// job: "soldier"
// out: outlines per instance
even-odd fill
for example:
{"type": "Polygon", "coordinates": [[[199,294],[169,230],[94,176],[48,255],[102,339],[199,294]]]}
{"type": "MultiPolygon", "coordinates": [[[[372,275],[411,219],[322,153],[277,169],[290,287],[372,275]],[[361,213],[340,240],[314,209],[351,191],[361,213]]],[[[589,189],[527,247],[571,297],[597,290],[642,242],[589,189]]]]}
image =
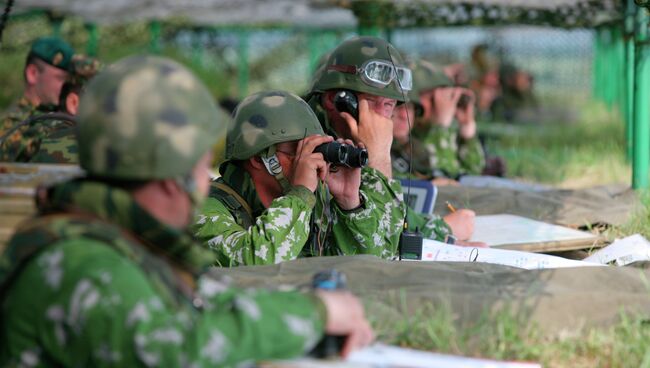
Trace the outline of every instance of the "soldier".
{"type": "MultiPolygon", "coordinates": [[[[448,179],[457,180],[460,176],[465,174],[480,175],[485,165],[485,159],[483,150],[477,135],[477,128],[474,113],[475,101],[473,92],[468,89],[454,86],[452,81],[446,76],[442,70],[425,61],[420,60],[415,63],[414,78],[417,82],[420,102],[423,107],[423,116],[416,120],[414,131],[415,135],[422,137],[431,161],[430,165],[433,169],[432,174],[441,173],[448,179]],[[458,129],[453,126],[454,118],[458,123],[458,129]]],[[[435,182],[439,185],[448,184],[448,180],[443,178],[444,182],[435,182]]]]}
{"type": "Polygon", "coordinates": [[[61,88],[67,77],[74,51],[72,47],[64,41],[56,37],[43,37],[34,41],[27,57],[23,73],[25,86],[23,96],[9,108],[0,125],[0,137],[16,125],[25,120],[41,105],[46,106],[53,106],[57,104],[61,88]]]}
{"type": "MultiPolygon", "coordinates": [[[[226,162],[220,166],[221,176],[215,184],[197,225],[197,236],[219,255],[221,265],[270,264],[305,256],[367,254],[388,257],[395,255],[395,249],[387,249],[374,241],[378,220],[370,209],[364,206],[374,188],[361,185],[361,169],[344,166],[331,166],[325,161],[322,153],[314,153],[316,146],[334,141],[332,137],[325,136],[318,120],[308,105],[297,96],[283,91],[267,91],[248,96],[235,110],[234,125],[229,132],[226,145],[226,162]]],[[[341,139],[341,143],[353,144],[341,139]]]]}
{"type": "MultiPolygon", "coordinates": [[[[339,137],[351,140],[357,144],[363,143],[368,151],[370,166],[362,170],[361,185],[372,188],[365,202],[366,207],[374,211],[379,221],[375,237],[375,244],[386,249],[396,249],[404,226],[406,207],[400,182],[392,178],[391,149],[393,130],[392,113],[397,104],[406,101],[406,95],[412,86],[411,71],[406,66],[399,52],[391,45],[382,39],[374,37],[354,37],[344,42],[331,52],[324,65],[320,67],[316,73],[307,101],[318,117],[326,133],[339,137]],[[352,92],[358,102],[358,121],[349,113],[337,110],[334,99],[342,91],[352,92]]],[[[438,216],[425,217],[412,212],[408,225],[418,228],[427,237],[443,240],[451,236],[451,228],[438,216]]],[[[459,220],[452,223],[466,224],[463,213],[450,215],[459,220]]],[[[463,239],[469,231],[458,229],[463,239]]]]}
{"type": "MultiPolygon", "coordinates": [[[[24,157],[28,162],[39,163],[78,164],[76,132],[76,126],[72,120],[67,121],[53,118],[37,121],[24,136],[32,136],[33,144],[38,144],[38,150],[30,157],[24,157]]],[[[85,84],[100,70],[101,64],[97,59],[81,55],[73,55],[70,76],[61,89],[58,106],[58,111],[74,116],[77,114],[79,101],[85,84]]],[[[0,145],[0,151],[4,148],[0,145]]]]}
{"type": "Polygon", "coordinates": [[[322,292],[307,294],[291,291],[236,290],[225,282],[198,275],[213,259],[186,231],[193,213],[208,192],[211,147],[222,135],[228,118],[217,109],[209,92],[186,68],[169,60],[155,57],[139,56],[124,59],[109,67],[89,84],[79,110],[79,159],[88,177],[58,184],[47,189],[40,202],[40,215],[20,226],[0,260],[0,365],[34,366],[231,366],[241,362],[261,359],[294,357],[312,348],[323,332],[348,337],[343,353],[368,343],[372,336],[359,302],[348,292],[322,292]]]}

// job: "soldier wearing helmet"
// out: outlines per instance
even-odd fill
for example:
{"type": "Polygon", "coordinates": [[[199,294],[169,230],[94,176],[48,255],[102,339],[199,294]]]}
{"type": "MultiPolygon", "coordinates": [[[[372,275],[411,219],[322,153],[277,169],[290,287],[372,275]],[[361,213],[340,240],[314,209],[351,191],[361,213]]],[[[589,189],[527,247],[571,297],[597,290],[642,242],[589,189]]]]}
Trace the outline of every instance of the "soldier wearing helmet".
{"type": "Polygon", "coordinates": [[[365,205],[370,217],[376,218],[376,229],[371,244],[364,239],[358,239],[362,247],[381,247],[389,253],[395,254],[403,227],[405,207],[400,183],[392,178],[390,150],[393,124],[391,118],[394,109],[398,102],[403,102],[412,82],[409,71],[398,51],[386,41],[375,37],[354,37],[342,43],[330,53],[325,62],[315,73],[307,99],[326,132],[336,137],[350,139],[357,144],[364,144],[368,151],[369,166],[362,170],[361,189],[365,196],[365,205]],[[343,92],[354,95],[358,103],[356,118],[349,113],[339,111],[336,106],[337,94],[343,92]]]}
{"type": "MultiPolygon", "coordinates": [[[[356,239],[365,238],[370,243],[377,223],[364,206],[366,195],[364,190],[360,191],[361,168],[327,163],[322,152],[315,152],[316,147],[332,142],[334,138],[325,136],[318,120],[308,105],[297,96],[284,91],[266,91],[249,96],[239,104],[235,111],[234,124],[228,134],[226,146],[226,162],[220,166],[221,176],[213,186],[210,196],[204,207],[196,228],[197,236],[219,255],[218,263],[227,266],[245,264],[270,264],[306,256],[370,253],[379,256],[389,256],[382,247],[361,247],[356,239]]],[[[339,143],[352,145],[351,141],[340,140],[339,143]]]]}
{"type": "MultiPolygon", "coordinates": [[[[394,138],[391,151],[393,171],[397,177],[407,177],[411,172],[417,179],[430,180],[437,185],[441,185],[440,180],[448,180],[436,165],[438,157],[435,150],[431,148],[421,130],[427,128],[425,117],[439,116],[438,107],[433,105],[431,99],[420,99],[421,91],[427,92],[432,89],[451,87],[451,82],[443,73],[434,66],[422,60],[418,60],[409,64],[413,71],[415,83],[413,89],[408,93],[409,101],[396,107],[393,117],[394,125],[393,134],[394,138]],[[410,129],[415,129],[416,133],[412,134],[410,129]]],[[[426,216],[415,214],[409,214],[409,225],[420,228],[425,237],[433,238],[461,245],[481,246],[477,243],[466,243],[473,233],[475,213],[467,209],[461,209],[442,218],[436,215],[426,216]]]]}
{"type": "Polygon", "coordinates": [[[237,291],[224,282],[200,274],[214,257],[196,242],[187,229],[195,211],[209,190],[209,172],[212,145],[224,136],[228,117],[217,109],[209,92],[186,68],[165,58],[138,56],[124,59],[109,67],[90,82],[81,101],[79,115],[79,158],[86,177],[51,186],[39,196],[39,216],[19,226],[0,262],[0,365],[38,366],[232,366],[247,360],[293,357],[311,348],[324,331],[351,336],[343,353],[373,338],[359,302],[350,293],[322,292],[311,296],[296,292],[237,291]]]}
{"type": "Polygon", "coordinates": [[[436,179],[434,182],[439,185],[452,184],[462,175],[480,175],[485,165],[485,158],[483,150],[477,135],[477,125],[475,119],[475,101],[474,94],[470,89],[455,86],[452,80],[446,76],[443,70],[423,60],[418,60],[414,66],[414,75],[418,82],[419,101],[423,108],[423,115],[416,120],[414,131],[416,135],[422,138],[429,153],[431,172],[425,173],[436,179]],[[452,123],[457,122],[457,127],[452,123]]]}

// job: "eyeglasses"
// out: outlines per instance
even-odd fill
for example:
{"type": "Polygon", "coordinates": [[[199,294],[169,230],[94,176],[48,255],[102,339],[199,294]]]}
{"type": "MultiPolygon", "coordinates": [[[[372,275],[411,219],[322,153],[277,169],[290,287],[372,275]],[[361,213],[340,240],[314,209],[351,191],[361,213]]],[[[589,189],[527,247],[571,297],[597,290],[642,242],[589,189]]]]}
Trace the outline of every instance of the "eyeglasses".
{"type": "Polygon", "coordinates": [[[412,88],[412,74],[410,68],[396,66],[388,62],[380,60],[368,60],[358,69],[355,65],[330,65],[327,69],[352,74],[358,74],[365,83],[371,86],[379,88],[384,88],[390,84],[395,79],[403,91],[410,91],[412,88]]]}

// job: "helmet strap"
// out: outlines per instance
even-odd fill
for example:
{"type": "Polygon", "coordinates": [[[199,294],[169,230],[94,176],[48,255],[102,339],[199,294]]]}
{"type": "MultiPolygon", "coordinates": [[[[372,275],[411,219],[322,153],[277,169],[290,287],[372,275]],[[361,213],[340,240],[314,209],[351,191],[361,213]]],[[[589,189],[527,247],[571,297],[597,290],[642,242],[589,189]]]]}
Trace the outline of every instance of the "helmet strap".
{"type": "Polygon", "coordinates": [[[276,154],[275,155],[276,149],[274,144],[273,146],[269,147],[265,153],[259,156],[266,167],[268,173],[274,177],[282,187],[283,193],[287,193],[291,186],[287,178],[284,176],[280,162],[276,154]]]}

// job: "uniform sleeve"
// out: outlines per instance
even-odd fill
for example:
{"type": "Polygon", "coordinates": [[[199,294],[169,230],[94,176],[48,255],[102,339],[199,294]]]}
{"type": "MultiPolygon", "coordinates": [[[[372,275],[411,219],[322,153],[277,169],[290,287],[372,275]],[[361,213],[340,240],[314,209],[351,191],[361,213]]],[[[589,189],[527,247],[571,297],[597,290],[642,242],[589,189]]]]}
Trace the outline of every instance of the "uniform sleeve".
{"type": "Polygon", "coordinates": [[[188,301],[175,305],[167,302],[141,268],[104,244],[80,240],[66,242],[65,246],[53,246],[28,264],[9,291],[3,312],[8,333],[9,353],[16,363],[34,366],[152,367],[230,366],[241,362],[265,359],[282,359],[297,356],[312,348],[322,334],[324,323],[324,307],[314,296],[293,292],[274,292],[258,290],[237,290],[222,282],[207,277],[199,281],[199,291],[193,301],[194,307],[188,301]]]}
{"type": "Polygon", "coordinates": [[[477,136],[467,140],[463,139],[459,134],[458,139],[458,159],[460,163],[462,172],[465,174],[476,175],[480,175],[485,165],[485,161],[484,152],[480,142],[477,136]]]}
{"type": "Polygon", "coordinates": [[[216,198],[209,198],[205,204],[194,230],[196,236],[211,249],[215,251],[222,266],[266,264],[273,264],[297,258],[309,237],[311,213],[315,203],[315,195],[305,187],[296,187],[284,196],[275,199],[271,204],[261,215],[254,219],[253,225],[247,229],[238,224],[226,206],[216,198]]]}
{"type": "Polygon", "coordinates": [[[334,240],[343,253],[347,255],[358,254],[371,254],[386,258],[390,258],[396,254],[400,235],[403,227],[405,206],[403,199],[402,189],[399,181],[387,178],[377,170],[367,167],[362,170],[360,191],[364,204],[362,208],[354,211],[343,211],[334,202],[333,207],[336,214],[336,220],[333,229],[334,240]]]}
{"type": "Polygon", "coordinates": [[[452,233],[451,229],[447,223],[440,216],[435,214],[426,215],[413,211],[410,207],[407,209],[408,213],[408,228],[411,232],[417,230],[421,232],[424,238],[432,239],[440,241],[444,241],[447,235],[451,235],[452,233]]]}

